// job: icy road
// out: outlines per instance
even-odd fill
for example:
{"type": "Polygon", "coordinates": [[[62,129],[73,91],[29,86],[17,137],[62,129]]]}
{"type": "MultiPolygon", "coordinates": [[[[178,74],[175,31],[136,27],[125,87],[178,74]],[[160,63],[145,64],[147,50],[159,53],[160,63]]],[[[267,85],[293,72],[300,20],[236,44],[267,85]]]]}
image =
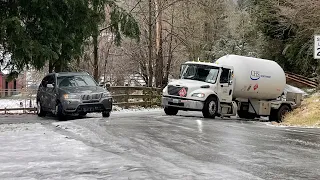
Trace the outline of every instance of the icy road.
{"type": "Polygon", "coordinates": [[[129,179],[233,179],[320,179],[320,130],[282,127],[275,127],[262,122],[221,119],[210,120],[204,119],[197,113],[181,113],[177,116],[165,116],[161,110],[151,110],[153,111],[137,112],[115,113],[109,118],[105,119],[99,116],[91,115],[87,118],[58,122],[53,117],[39,118],[33,115],[11,116],[0,115],[0,179],[129,179]]]}

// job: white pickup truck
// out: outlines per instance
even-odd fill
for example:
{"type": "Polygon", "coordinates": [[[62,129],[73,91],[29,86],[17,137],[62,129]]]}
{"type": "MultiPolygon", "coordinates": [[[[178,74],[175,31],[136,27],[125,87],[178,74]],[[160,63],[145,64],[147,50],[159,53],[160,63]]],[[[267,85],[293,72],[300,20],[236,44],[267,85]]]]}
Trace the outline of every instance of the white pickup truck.
{"type": "Polygon", "coordinates": [[[217,116],[229,117],[238,115],[240,118],[251,119],[263,116],[269,116],[269,120],[274,120],[280,122],[285,114],[301,104],[302,94],[298,93],[284,93],[284,89],[286,85],[286,79],[284,71],[276,62],[268,60],[242,56],[234,55],[227,55],[220,58],[213,63],[199,62],[185,62],[181,67],[180,78],[171,82],[163,89],[162,104],[167,115],[176,115],[179,110],[190,111],[202,111],[204,118],[214,118],[217,116]]]}

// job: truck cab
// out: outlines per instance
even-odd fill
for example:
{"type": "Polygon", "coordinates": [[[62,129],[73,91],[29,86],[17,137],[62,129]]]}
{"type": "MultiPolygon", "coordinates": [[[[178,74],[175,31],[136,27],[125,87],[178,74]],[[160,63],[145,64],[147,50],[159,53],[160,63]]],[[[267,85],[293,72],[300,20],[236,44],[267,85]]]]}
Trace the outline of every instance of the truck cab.
{"type": "Polygon", "coordinates": [[[169,83],[163,90],[162,103],[164,110],[167,115],[176,115],[179,110],[190,111],[202,111],[204,118],[213,118],[217,115],[230,116],[236,115],[237,107],[236,103],[234,103],[232,98],[233,96],[234,85],[233,76],[233,67],[229,66],[214,64],[216,63],[194,62],[187,62],[181,65],[179,79],[169,83]]]}

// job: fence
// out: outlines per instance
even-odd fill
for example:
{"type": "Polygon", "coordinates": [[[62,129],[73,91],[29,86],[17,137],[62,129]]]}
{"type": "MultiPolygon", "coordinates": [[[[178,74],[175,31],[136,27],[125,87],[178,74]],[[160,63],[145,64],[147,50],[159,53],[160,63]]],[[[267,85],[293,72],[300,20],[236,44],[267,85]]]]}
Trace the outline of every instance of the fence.
{"type": "Polygon", "coordinates": [[[287,81],[292,81],[296,83],[297,84],[302,84],[300,85],[313,88],[317,88],[319,85],[319,83],[317,81],[309,79],[309,78],[296,74],[288,72],[286,72],[286,75],[287,81]]]}
{"type": "MultiPolygon", "coordinates": [[[[161,89],[145,87],[138,87],[116,86],[114,87],[109,87],[107,88],[112,95],[113,99],[113,105],[121,107],[128,108],[131,106],[135,106],[150,107],[154,105],[160,105],[161,101],[160,102],[161,94],[162,90],[161,89]]],[[[35,113],[37,109],[36,108],[36,96],[37,90],[7,90],[3,91],[0,91],[0,94],[6,94],[0,98],[0,114],[15,113],[35,113]]]]}
{"type": "Polygon", "coordinates": [[[160,101],[161,95],[162,90],[161,89],[145,87],[131,87],[123,86],[125,87],[118,86],[116,87],[109,87],[108,89],[111,93],[114,100],[114,105],[118,105],[118,106],[127,108],[131,106],[138,106],[149,107],[153,105],[160,105],[160,101]]]}
{"type": "Polygon", "coordinates": [[[0,90],[0,114],[5,114],[14,112],[15,113],[34,113],[36,110],[35,105],[36,107],[36,91],[38,90],[30,89],[7,89],[5,90],[0,90]]]}

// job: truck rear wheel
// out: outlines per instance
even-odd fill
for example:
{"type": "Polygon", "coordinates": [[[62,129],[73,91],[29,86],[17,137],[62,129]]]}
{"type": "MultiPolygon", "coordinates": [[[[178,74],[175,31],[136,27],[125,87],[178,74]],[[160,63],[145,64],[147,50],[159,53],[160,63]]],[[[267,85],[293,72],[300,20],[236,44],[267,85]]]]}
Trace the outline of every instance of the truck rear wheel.
{"type": "Polygon", "coordinates": [[[277,110],[275,109],[271,109],[271,111],[269,117],[269,121],[276,121],[277,117],[277,110]]]}
{"type": "Polygon", "coordinates": [[[285,115],[291,110],[289,106],[284,104],[285,105],[283,105],[280,107],[275,115],[276,119],[275,119],[278,123],[282,122],[285,115]]]}
{"type": "Polygon", "coordinates": [[[218,102],[216,97],[212,96],[213,97],[210,97],[205,101],[204,106],[202,112],[202,113],[205,119],[206,118],[210,118],[214,119],[217,113],[218,107],[218,102]]]}
{"type": "Polygon", "coordinates": [[[178,109],[173,107],[165,107],[164,110],[167,116],[168,115],[173,116],[173,115],[177,115],[178,111],[178,109]]]}

